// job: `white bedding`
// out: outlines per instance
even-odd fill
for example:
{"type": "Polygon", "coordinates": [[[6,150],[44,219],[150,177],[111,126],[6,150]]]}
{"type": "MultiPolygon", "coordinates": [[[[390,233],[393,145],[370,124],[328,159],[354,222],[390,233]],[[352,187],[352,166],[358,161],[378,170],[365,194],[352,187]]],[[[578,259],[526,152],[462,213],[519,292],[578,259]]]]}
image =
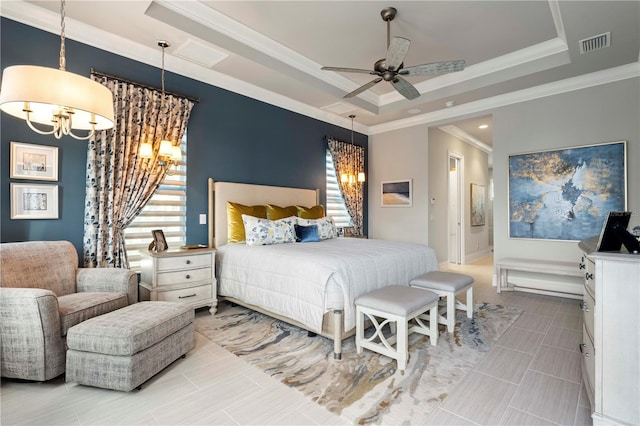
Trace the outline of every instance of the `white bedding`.
{"type": "Polygon", "coordinates": [[[354,300],[360,295],[377,288],[395,284],[408,284],[411,279],[425,272],[439,269],[435,251],[425,245],[378,240],[351,238],[339,238],[310,243],[297,243],[262,246],[247,246],[243,244],[228,244],[219,248],[216,255],[218,282],[218,293],[222,296],[229,296],[295,320],[315,331],[322,330],[322,318],[325,312],[334,309],[344,309],[345,332],[355,326],[355,313],[354,300]]]}

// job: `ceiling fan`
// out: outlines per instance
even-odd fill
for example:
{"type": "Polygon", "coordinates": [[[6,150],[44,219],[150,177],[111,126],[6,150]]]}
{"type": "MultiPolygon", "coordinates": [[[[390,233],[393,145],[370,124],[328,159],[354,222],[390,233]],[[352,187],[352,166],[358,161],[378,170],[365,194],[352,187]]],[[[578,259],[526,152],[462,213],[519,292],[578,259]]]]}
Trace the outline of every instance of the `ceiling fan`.
{"type": "Polygon", "coordinates": [[[420,94],[414,86],[402,77],[405,76],[423,76],[448,73],[464,70],[465,61],[461,60],[438,62],[413,66],[404,68],[403,60],[408,52],[411,41],[405,38],[399,37],[390,38],[390,22],[396,17],[397,11],[394,7],[386,7],[381,12],[382,19],[387,23],[387,53],[386,57],[375,62],[373,70],[337,67],[324,67],[320,69],[338,72],[364,73],[378,76],[376,78],[344,96],[344,98],[349,98],[364,92],[383,80],[391,83],[396,90],[406,98],[410,100],[418,98],[420,94]]]}

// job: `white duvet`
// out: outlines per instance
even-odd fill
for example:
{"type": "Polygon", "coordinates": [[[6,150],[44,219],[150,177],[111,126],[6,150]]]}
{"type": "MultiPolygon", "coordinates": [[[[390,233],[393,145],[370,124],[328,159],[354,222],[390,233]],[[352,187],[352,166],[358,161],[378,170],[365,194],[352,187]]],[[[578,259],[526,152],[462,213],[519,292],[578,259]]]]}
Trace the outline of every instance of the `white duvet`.
{"type": "Polygon", "coordinates": [[[343,309],[345,331],[355,327],[355,313],[354,300],[360,295],[378,288],[396,284],[407,285],[411,279],[425,272],[439,269],[434,250],[424,245],[380,240],[349,238],[338,238],[318,242],[281,244],[261,246],[247,246],[243,244],[231,244],[220,247],[216,255],[218,286],[218,293],[222,296],[229,296],[295,320],[315,331],[322,330],[322,319],[325,312],[335,309],[343,309]]]}

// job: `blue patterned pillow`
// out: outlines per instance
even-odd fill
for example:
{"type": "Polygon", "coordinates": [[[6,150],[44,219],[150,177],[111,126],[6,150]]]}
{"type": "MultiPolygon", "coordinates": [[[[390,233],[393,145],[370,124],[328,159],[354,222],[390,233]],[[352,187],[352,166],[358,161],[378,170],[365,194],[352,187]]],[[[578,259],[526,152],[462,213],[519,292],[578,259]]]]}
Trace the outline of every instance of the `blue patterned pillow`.
{"type": "Polygon", "coordinates": [[[324,240],[338,237],[337,236],[337,229],[334,222],[332,218],[328,216],[320,219],[309,219],[297,218],[297,225],[307,226],[316,225],[318,229],[318,235],[320,240],[324,240]]]}
{"type": "Polygon", "coordinates": [[[258,218],[243,214],[242,218],[245,229],[246,240],[246,244],[250,246],[255,245],[266,245],[295,242],[296,236],[294,226],[296,218],[292,217],[272,221],[267,219],[258,218]]]}
{"type": "Polygon", "coordinates": [[[317,225],[305,226],[296,224],[294,225],[296,236],[296,242],[319,242],[320,240],[318,233],[318,229],[317,225]]]}

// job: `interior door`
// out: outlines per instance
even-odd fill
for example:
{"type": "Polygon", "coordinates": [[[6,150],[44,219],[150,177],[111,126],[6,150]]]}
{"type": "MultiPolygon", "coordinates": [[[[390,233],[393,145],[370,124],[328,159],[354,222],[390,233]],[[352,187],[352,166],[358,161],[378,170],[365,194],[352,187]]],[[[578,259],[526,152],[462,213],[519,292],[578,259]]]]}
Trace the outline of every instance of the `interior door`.
{"type": "Polygon", "coordinates": [[[462,264],[462,259],[461,252],[462,248],[461,239],[461,217],[462,211],[460,167],[460,158],[449,154],[448,165],[449,169],[448,190],[448,222],[449,244],[449,263],[462,264]]]}

